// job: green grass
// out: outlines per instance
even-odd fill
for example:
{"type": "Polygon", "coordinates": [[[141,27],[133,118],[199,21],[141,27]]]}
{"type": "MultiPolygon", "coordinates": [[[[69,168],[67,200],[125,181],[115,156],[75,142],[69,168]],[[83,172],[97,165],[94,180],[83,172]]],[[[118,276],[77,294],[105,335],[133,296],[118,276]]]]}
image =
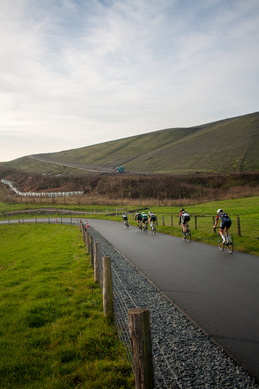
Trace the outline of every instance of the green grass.
{"type": "Polygon", "coordinates": [[[58,225],[32,225],[10,225],[0,226],[0,244],[1,248],[0,267],[0,348],[1,352],[0,365],[1,388],[46,388],[50,389],[55,388],[130,388],[134,387],[133,376],[126,358],[124,347],[118,338],[115,326],[104,318],[102,310],[102,295],[100,287],[93,280],[93,271],[82,238],[80,230],[72,226],[58,225]]]}
{"type": "Polygon", "coordinates": [[[54,164],[41,161],[31,158],[25,156],[6,163],[2,163],[2,165],[5,165],[9,167],[13,167],[18,169],[22,171],[33,173],[44,174],[50,173],[53,175],[63,174],[61,175],[69,174],[81,174],[86,172],[81,169],[79,169],[58,164],[52,163],[54,164]]]}
{"type": "MultiPolygon", "coordinates": [[[[217,235],[213,232],[212,225],[212,217],[216,215],[217,208],[223,208],[230,216],[232,220],[231,232],[234,238],[235,250],[256,255],[259,255],[259,227],[257,221],[259,218],[259,196],[235,199],[217,201],[193,205],[189,205],[182,200],[178,207],[160,206],[149,207],[151,210],[158,215],[158,220],[159,224],[156,231],[181,237],[181,227],[178,226],[178,217],[180,207],[184,207],[190,213],[191,217],[190,225],[192,233],[192,240],[198,241],[213,245],[217,245],[217,235]],[[237,216],[239,216],[241,225],[241,237],[237,233],[237,216]],[[173,227],[171,227],[170,215],[173,215],[173,227]],[[195,230],[195,215],[197,215],[197,230],[195,230]],[[165,226],[162,226],[162,216],[164,214],[165,226]]],[[[131,206],[103,206],[93,205],[81,206],[61,206],[63,208],[82,211],[81,217],[103,219],[107,219],[117,221],[122,221],[121,216],[121,212],[133,210],[135,208],[131,206]],[[116,213],[116,209],[118,212],[118,216],[111,216],[110,213],[116,213]],[[102,212],[102,214],[94,214],[94,208],[96,212],[102,212]],[[89,214],[82,214],[86,211],[91,213],[89,214]]],[[[28,218],[28,214],[22,214],[23,204],[8,204],[0,203],[0,212],[6,212],[15,209],[20,209],[19,218],[25,217],[28,218]]],[[[136,226],[138,224],[133,221],[133,214],[129,214],[129,223],[136,226]]],[[[6,215],[0,214],[0,220],[6,219],[6,215]]],[[[17,215],[11,215],[9,219],[17,219],[17,215]]],[[[30,209],[37,209],[36,205],[32,205],[30,209]]],[[[35,218],[35,212],[31,217],[35,218]]],[[[50,206],[52,209],[55,205],[50,206]]],[[[55,215],[49,215],[54,217],[55,215]]]]}

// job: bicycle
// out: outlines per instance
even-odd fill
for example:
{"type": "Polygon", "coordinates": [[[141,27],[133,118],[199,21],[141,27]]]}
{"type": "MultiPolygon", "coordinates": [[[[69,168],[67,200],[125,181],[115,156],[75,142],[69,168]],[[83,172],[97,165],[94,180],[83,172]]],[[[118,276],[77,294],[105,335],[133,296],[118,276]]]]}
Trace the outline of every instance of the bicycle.
{"type": "Polygon", "coordinates": [[[148,222],[146,221],[147,222],[143,222],[142,232],[143,230],[143,232],[147,232],[148,228],[148,222]]]}
{"type": "Polygon", "coordinates": [[[191,240],[191,233],[188,223],[186,225],[186,231],[184,232],[182,227],[182,236],[183,240],[187,240],[189,243],[191,240]]]}
{"type": "Polygon", "coordinates": [[[138,221],[138,226],[139,232],[142,231],[142,222],[140,221],[138,221]]]}
{"type": "Polygon", "coordinates": [[[234,250],[234,245],[233,238],[231,234],[224,231],[224,235],[226,240],[225,240],[224,244],[222,238],[222,237],[219,231],[218,233],[217,240],[219,249],[222,251],[224,251],[225,246],[230,254],[232,254],[234,250]]]}
{"type": "Polygon", "coordinates": [[[128,220],[125,220],[124,223],[127,228],[129,228],[129,225],[128,220]]]}

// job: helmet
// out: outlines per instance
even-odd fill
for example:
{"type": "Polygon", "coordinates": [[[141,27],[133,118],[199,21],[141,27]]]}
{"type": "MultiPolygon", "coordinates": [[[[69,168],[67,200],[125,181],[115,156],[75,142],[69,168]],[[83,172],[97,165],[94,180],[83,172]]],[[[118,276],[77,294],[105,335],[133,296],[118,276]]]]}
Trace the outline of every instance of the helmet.
{"type": "Polygon", "coordinates": [[[186,211],[183,209],[184,208],[180,209],[180,212],[186,211]]]}
{"type": "Polygon", "coordinates": [[[218,209],[217,212],[218,215],[221,211],[222,212],[224,211],[222,209],[218,209]]]}

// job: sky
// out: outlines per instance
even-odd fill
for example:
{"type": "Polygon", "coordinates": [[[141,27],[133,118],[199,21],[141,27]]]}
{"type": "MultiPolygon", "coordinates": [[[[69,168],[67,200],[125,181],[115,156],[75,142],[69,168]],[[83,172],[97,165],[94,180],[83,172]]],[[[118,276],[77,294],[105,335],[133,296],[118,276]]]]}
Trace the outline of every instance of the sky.
{"type": "Polygon", "coordinates": [[[1,0],[0,5],[0,162],[9,161],[26,155],[69,150],[167,128],[188,127],[259,111],[259,0],[1,0]]]}

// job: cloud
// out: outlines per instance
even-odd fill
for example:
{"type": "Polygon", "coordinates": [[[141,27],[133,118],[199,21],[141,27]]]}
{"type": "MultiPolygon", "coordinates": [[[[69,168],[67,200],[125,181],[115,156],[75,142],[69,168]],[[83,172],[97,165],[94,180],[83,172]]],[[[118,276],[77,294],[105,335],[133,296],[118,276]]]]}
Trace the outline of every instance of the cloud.
{"type": "MultiPolygon", "coordinates": [[[[73,0],[22,0],[18,2],[11,0],[1,3],[1,33],[5,42],[0,53],[0,103],[1,107],[0,130],[7,132],[15,130],[20,142],[28,136],[36,142],[30,142],[31,153],[36,153],[38,139],[52,139],[52,149],[72,148],[169,127],[190,126],[256,111],[258,110],[258,71],[259,5],[256,0],[231,0],[227,2],[220,0],[195,1],[163,0],[159,2],[155,0],[107,0],[102,1],[90,0],[85,2],[73,0]]],[[[1,131],[0,161],[4,152],[15,150],[13,136],[4,150],[1,131]]],[[[41,141],[42,151],[49,151],[49,142],[41,141]]]]}

